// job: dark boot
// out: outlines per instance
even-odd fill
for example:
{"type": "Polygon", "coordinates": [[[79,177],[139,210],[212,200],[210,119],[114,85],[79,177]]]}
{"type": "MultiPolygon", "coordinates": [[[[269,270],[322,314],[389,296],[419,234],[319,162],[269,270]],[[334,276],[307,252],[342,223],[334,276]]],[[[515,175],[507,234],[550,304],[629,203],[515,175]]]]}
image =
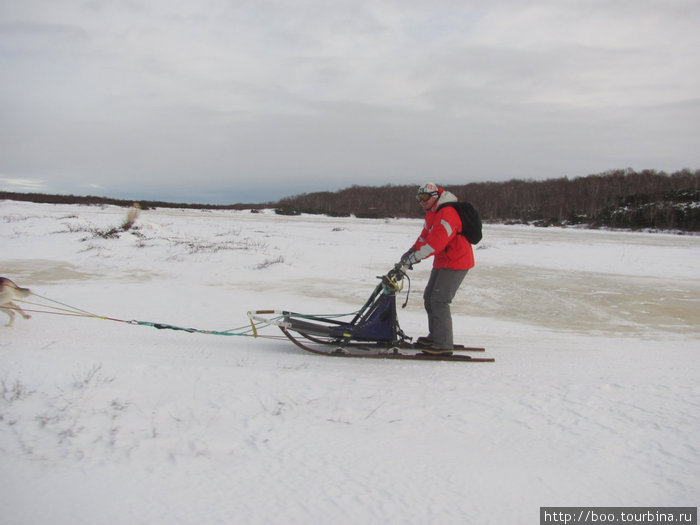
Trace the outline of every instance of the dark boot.
{"type": "Polygon", "coordinates": [[[421,353],[425,355],[440,356],[452,356],[453,352],[452,348],[441,348],[434,344],[432,344],[429,346],[423,347],[421,353]]]}
{"type": "Polygon", "coordinates": [[[433,344],[433,340],[431,335],[427,335],[429,336],[422,336],[417,339],[415,345],[417,347],[429,347],[433,344]]]}

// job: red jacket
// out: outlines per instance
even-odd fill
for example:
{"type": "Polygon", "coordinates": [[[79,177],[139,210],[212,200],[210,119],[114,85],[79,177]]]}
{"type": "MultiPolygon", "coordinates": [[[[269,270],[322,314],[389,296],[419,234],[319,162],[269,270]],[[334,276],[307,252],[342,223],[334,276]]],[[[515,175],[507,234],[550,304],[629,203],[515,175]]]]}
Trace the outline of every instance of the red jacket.
{"type": "Polygon", "coordinates": [[[416,255],[419,260],[434,255],[433,268],[440,269],[467,270],[473,268],[475,264],[472,246],[463,235],[457,234],[461,232],[462,226],[458,213],[453,207],[446,206],[437,211],[441,205],[450,202],[456,202],[457,198],[449,192],[440,188],[440,197],[432,208],[426,212],[424,227],[417,241],[413,246],[416,250],[416,255]]]}

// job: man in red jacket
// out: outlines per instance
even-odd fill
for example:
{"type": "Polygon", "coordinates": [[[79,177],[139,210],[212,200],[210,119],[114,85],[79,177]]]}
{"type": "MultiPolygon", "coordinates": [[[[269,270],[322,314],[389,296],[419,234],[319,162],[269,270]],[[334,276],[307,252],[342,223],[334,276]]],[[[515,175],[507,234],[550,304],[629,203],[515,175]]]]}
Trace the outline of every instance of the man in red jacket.
{"type": "Polygon", "coordinates": [[[474,265],[474,258],[472,246],[463,235],[458,235],[462,230],[462,224],[457,211],[452,207],[443,205],[452,202],[457,202],[456,196],[430,182],[418,188],[417,198],[426,213],[424,227],[417,241],[401,258],[401,264],[410,265],[415,264],[428,257],[434,256],[433,268],[423,296],[429,324],[429,336],[420,337],[417,342],[426,353],[437,355],[452,355],[454,345],[450,304],[467,273],[474,265]]]}

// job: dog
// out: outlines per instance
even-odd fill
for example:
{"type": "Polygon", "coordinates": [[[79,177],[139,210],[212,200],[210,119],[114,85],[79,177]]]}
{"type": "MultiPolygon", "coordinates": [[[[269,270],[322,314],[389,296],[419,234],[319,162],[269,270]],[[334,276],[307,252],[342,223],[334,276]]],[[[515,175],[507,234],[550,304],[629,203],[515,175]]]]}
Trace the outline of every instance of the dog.
{"type": "Polygon", "coordinates": [[[10,317],[10,321],[5,326],[10,327],[13,325],[15,316],[15,311],[19,312],[21,316],[28,320],[31,316],[22,310],[18,305],[13,302],[14,299],[27,297],[32,294],[30,289],[20,287],[10,279],[4,277],[0,277],[0,308],[10,317]]]}

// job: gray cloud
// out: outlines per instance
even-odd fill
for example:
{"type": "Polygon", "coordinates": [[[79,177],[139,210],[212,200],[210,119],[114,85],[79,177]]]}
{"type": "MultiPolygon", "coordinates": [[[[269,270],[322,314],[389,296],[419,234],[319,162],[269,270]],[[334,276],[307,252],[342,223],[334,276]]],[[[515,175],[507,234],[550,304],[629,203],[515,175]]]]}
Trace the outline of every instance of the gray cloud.
{"type": "Polygon", "coordinates": [[[487,2],[323,2],[319,0],[251,2],[120,1],[34,0],[27,2],[5,2],[0,9],[0,55],[3,65],[0,86],[0,187],[10,190],[19,179],[49,191],[158,196],[187,201],[194,195],[230,201],[275,199],[291,193],[343,187],[355,183],[417,183],[427,178],[452,183],[525,177],[575,176],[626,167],[673,170],[700,165],[700,38],[697,31],[700,4],[686,0],[487,2]]]}

